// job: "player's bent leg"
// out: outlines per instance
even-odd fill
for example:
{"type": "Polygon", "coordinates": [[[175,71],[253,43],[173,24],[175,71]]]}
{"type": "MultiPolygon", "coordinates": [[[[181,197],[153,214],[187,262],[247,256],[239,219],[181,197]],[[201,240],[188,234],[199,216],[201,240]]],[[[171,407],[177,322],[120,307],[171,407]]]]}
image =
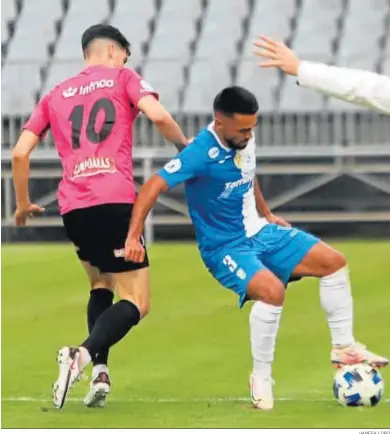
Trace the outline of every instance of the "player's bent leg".
{"type": "Polygon", "coordinates": [[[353,301],[351,291],[351,287],[347,262],[343,254],[324,243],[320,242],[313,247],[294,270],[293,274],[314,276],[320,278],[320,296],[321,304],[327,315],[332,341],[331,361],[336,368],[346,364],[352,364],[365,362],[375,367],[382,367],[388,364],[387,359],[367,350],[365,346],[356,342],[353,333],[353,301]]]}
{"type": "Polygon", "coordinates": [[[253,368],[249,382],[252,402],[255,407],[262,410],[271,410],[274,404],[272,387],[274,383],[272,376],[272,365],[274,358],[275,344],[282,310],[282,306],[274,306],[258,301],[253,304],[249,318],[250,326],[250,339],[253,362],[253,368]]]}
{"type": "Polygon", "coordinates": [[[248,284],[246,294],[248,299],[257,301],[261,301],[267,304],[277,306],[282,306],[284,302],[285,292],[285,287],[283,283],[268,269],[262,269],[255,274],[250,280],[248,284]]]}
{"type": "Polygon", "coordinates": [[[142,269],[115,274],[116,286],[118,294],[121,300],[126,300],[134,304],[139,310],[141,318],[143,318],[150,312],[150,275],[149,268],[142,268],[142,269]]]}
{"type": "Polygon", "coordinates": [[[309,276],[321,278],[332,274],[346,266],[347,262],[345,256],[340,252],[321,241],[314,245],[303,258],[301,262],[297,265],[293,271],[293,275],[300,276],[309,276]]]}
{"type": "Polygon", "coordinates": [[[269,270],[261,270],[255,274],[249,283],[247,291],[247,297],[256,301],[253,306],[250,315],[250,334],[251,348],[253,360],[253,370],[251,374],[249,382],[252,402],[255,407],[262,410],[271,410],[274,405],[273,392],[272,365],[274,356],[275,344],[277,334],[284,300],[285,290],[284,284],[269,270]]]}
{"type": "MultiPolygon", "coordinates": [[[[148,313],[150,309],[150,287],[149,268],[143,268],[138,270],[130,271],[119,273],[115,273],[115,281],[120,300],[117,305],[122,304],[122,310],[129,315],[128,319],[130,326],[134,320],[133,316],[138,312],[139,319],[145,317],[148,313]]],[[[84,400],[85,405],[89,407],[104,407],[106,397],[110,391],[110,380],[108,371],[101,370],[97,376],[92,379],[90,386],[90,390],[84,400]]],[[[92,341],[93,346],[93,339],[88,338],[92,341]]],[[[97,358],[100,357],[98,353],[97,358]]]]}
{"type": "MultiPolygon", "coordinates": [[[[90,335],[96,322],[100,315],[113,304],[115,285],[115,277],[108,273],[102,273],[98,268],[93,266],[88,262],[80,259],[81,263],[87,274],[90,284],[90,295],[87,307],[87,322],[90,335]]],[[[84,400],[85,405],[89,407],[104,407],[106,398],[110,391],[111,384],[108,366],[108,361],[109,349],[107,348],[100,352],[97,356],[92,359],[93,366],[92,373],[92,378],[89,391],[84,400]]]]}
{"type": "MultiPolygon", "coordinates": [[[[90,296],[87,307],[87,316],[88,332],[91,333],[98,317],[107,309],[112,306],[114,297],[115,285],[115,279],[110,273],[102,273],[98,268],[93,266],[88,262],[81,260],[81,263],[88,276],[90,284],[90,296]]],[[[100,353],[98,357],[93,359],[93,371],[92,375],[93,379],[97,378],[101,372],[102,372],[108,375],[108,370],[107,366],[109,350],[107,349],[100,353]]]]}

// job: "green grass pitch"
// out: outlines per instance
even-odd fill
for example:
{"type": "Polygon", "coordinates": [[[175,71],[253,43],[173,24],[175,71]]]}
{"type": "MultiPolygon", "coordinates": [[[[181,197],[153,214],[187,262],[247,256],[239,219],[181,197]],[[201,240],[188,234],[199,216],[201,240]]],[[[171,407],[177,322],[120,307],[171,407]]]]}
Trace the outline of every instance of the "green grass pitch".
{"type": "MultiPolygon", "coordinates": [[[[79,343],[84,339],[86,331],[85,309],[88,298],[88,283],[71,247],[66,245],[3,246],[2,255],[2,427],[55,428],[220,427],[291,428],[295,427],[386,428],[390,426],[390,399],[389,388],[378,408],[341,408],[332,397],[332,380],[334,371],[329,362],[330,339],[324,314],[320,308],[317,283],[313,278],[289,286],[278,341],[274,368],[276,404],[274,411],[265,413],[252,409],[248,397],[248,376],[251,366],[248,338],[248,324],[249,304],[240,312],[234,295],[217,284],[203,267],[195,245],[160,244],[153,247],[150,253],[152,265],[152,313],[112,350],[109,363],[112,376],[112,391],[105,409],[85,409],[81,401],[88,387],[88,381],[79,382],[70,395],[70,400],[61,412],[51,408],[51,385],[57,374],[56,351],[60,346],[79,343]]],[[[357,338],[381,354],[390,355],[390,313],[389,272],[390,242],[351,241],[334,243],[349,258],[355,303],[355,329],[357,338]]],[[[384,369],[381,374],[390,381],[389,369],[384,369]]]]}

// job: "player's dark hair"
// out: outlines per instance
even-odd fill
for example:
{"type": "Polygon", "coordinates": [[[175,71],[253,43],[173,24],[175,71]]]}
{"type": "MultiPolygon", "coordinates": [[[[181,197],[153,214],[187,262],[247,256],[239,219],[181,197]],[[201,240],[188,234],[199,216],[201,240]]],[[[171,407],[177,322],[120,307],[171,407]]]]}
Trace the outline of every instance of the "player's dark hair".
{"type": "Polygon", "coordinates": [[[213,108],[215,112],[219,112],[227,116],[232,116],[235,114],[249,114],[253,115],[257,112],[259,108],[257,100],[254,94],[244,88],[237,86],[232,86],[224,89],[218,93],[214,100],[213,108]]]}
{"type": "Polygon", "coordinates": [[[130,56],[130,43],[122,33],[117,28],[107,24],[98,24],[90,27],[85,31],[82,37],[81,43],[83,52],[85,57],[89,44],[96,39],[103,38],[109,39],[114,41],[126,50],[128,56],[130,56]]]}

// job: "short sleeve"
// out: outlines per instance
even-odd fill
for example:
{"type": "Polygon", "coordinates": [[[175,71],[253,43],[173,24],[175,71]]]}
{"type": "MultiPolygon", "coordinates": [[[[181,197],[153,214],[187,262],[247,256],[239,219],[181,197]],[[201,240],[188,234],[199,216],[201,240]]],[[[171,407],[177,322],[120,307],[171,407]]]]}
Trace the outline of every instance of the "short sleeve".
{"type": "Polygon", "coordinates": [[[202,145],[194,141],[173,159],[166,164],[157,174],[162,177],[168,185],[171,190],[174,187],[179,184],[206,173],[208,164],[207,153],[202,145]]]}
{"type": "Polygon", "coordinates": [[[140,99],[145,96],[149,95],[153,95],[157,100],[159,97],[158,93],[152,88],[152,86],[133,70],[125,68],[123,72],[124,88],[127,96],[133,105],[137,106],[140,99]]]}
{"type": "Polygon", "coordinates": [[[27,130],[40,137],[43,137],[50,127],[49,111],[48,104],[49,98],[49,94],[48,94],[40,100],[34,110],[29,119],[23,127],[24,130],[27,130]]]}

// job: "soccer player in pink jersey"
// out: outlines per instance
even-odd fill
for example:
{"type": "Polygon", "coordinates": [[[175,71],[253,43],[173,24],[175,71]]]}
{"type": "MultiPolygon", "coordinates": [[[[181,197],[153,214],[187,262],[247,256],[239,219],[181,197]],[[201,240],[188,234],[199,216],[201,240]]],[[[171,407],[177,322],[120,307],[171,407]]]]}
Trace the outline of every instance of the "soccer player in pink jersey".
{"type": "Polygon", "coordinates": [[[69,390],[80,377],[83,370],[91,361],[94,365],[90,389],[84,401],[87,406],[103,406],[111,387],[107,363],[109,348],[123,338],[150,310],[149,265],[147,255],[142,263],[125,262],[124,257],[124,245],[129,226],[132,207],[136,196],[132,165],[133,135],[133,123],[141,110],[155,124],[166,140],[173,142],[180,151],[188,141],[177,124],[159,102],[157,93],[134,71],[124,67],[130,54],[130,44],[120,31],[112,26],[98,24],[87,29],[82,38],[82,47],[87,67],[76,75],[59,84],[41,99],[25,126],[13,151],[13,173],[17,207],[15,217],[17,226],[24,226],[28,217],[35,213],[40,213],[45,210],[30,202],[28,189],[29,167],[29,156],[50,127],[63,169],[63,177],[58,188],[58,201],[66,233],[76,248],[78,256],[89,277],[91,289],[87,312],[89,336],[79,347],[63,347],[58,352],[59,376],[53,387],[53,401],[56,407],[62,408],[69,390]],[[113,304],[114,288],[118,293],[121,300],[113,304]]]}

